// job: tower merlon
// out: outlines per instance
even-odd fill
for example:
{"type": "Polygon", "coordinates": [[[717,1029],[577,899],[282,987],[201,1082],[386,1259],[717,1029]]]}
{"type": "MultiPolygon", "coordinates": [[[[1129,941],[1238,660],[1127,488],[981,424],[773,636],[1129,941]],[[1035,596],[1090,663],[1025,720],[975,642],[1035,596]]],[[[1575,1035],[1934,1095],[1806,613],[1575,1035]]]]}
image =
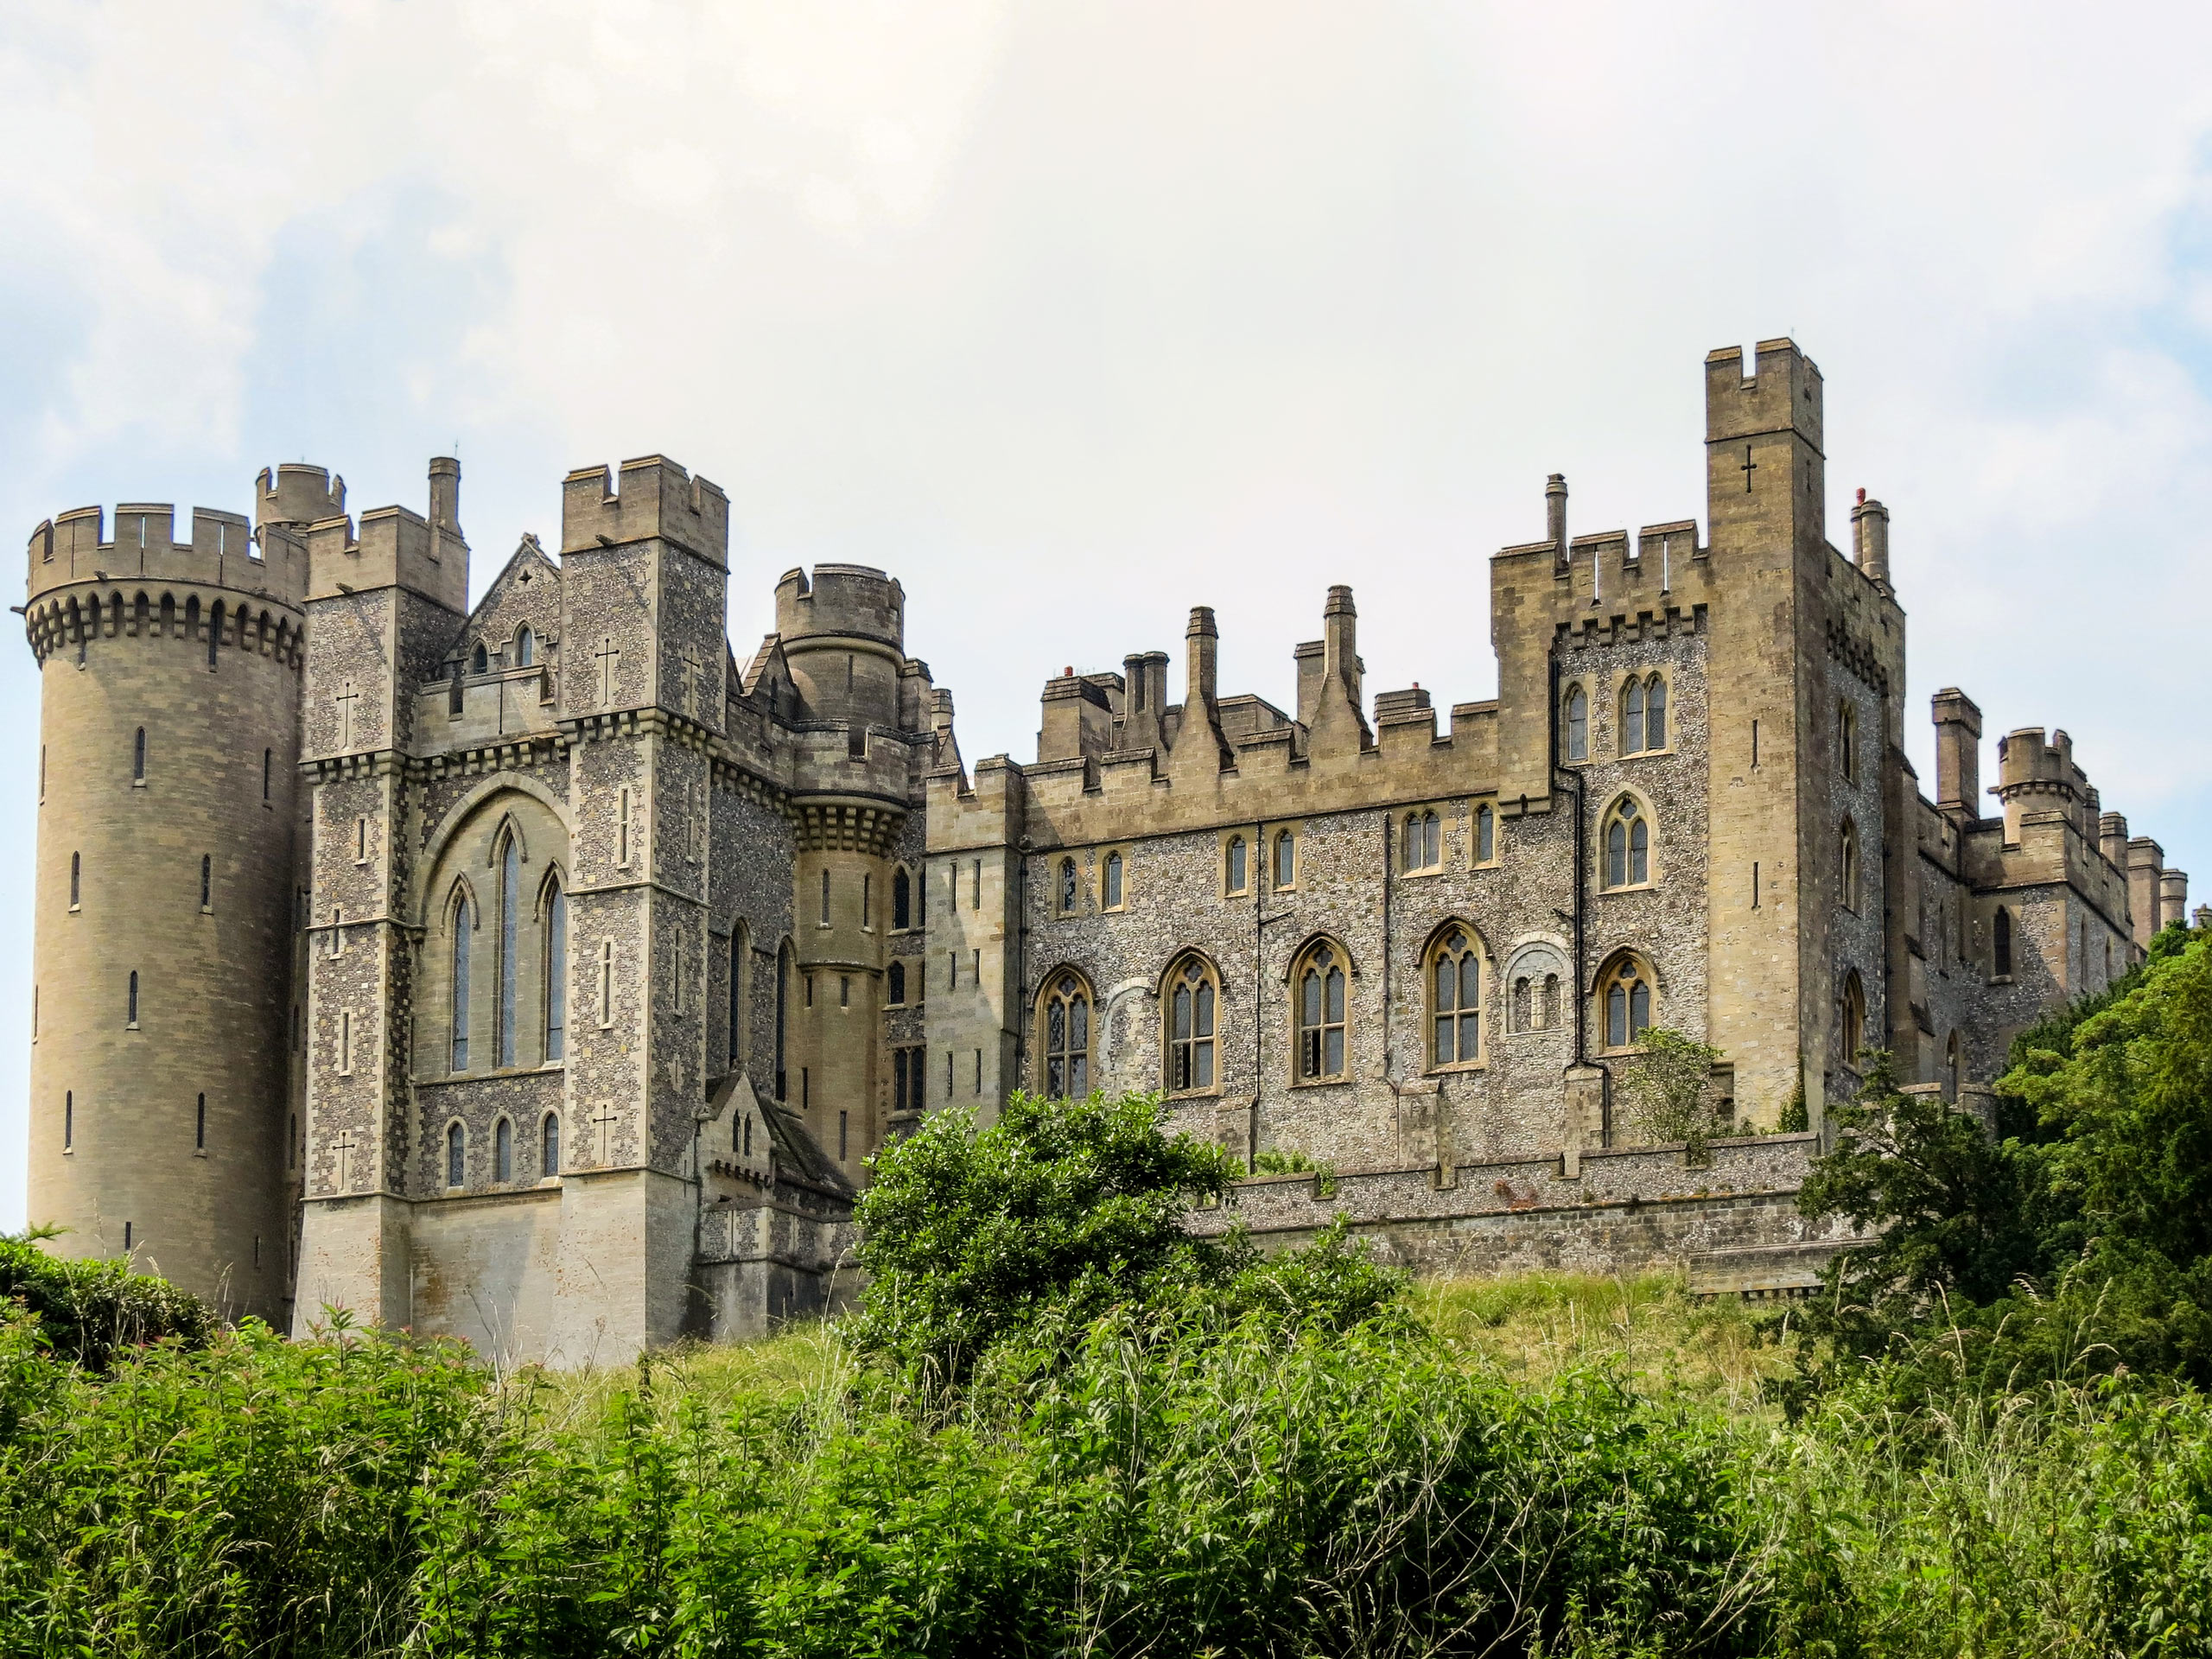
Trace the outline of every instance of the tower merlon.
{"type": "Polygon", "coordinates": [[[573,470],[563,481],[563,555],[658,537],[727,569],[728,539],[728,502],[720,487],[662,455],[650,455],[620,462],[619,490],[612,471],[605,466],[573,470]]]}
{"type": "Polygon", "coordinates": [[[1786,431],[1795,431],[1819,452],[1823,442],[1822,380],[1818,366],[1787,337],[1759,341],[1747,372],[1740,346],[1722,347],[1707,355],[1707,439],[1708,443],[1730,442],[1786,431]]]}

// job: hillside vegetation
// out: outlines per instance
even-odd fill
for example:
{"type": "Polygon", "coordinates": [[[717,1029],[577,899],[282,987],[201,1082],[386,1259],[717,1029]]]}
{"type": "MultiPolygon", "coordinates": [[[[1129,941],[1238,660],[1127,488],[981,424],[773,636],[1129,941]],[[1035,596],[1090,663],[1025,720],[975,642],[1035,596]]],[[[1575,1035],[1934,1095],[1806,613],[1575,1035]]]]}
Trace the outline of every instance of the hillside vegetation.
{"type": "Polygon", "coordinates": [[[1163,1135],[1153,1101],[1018,1102],[988,1130],[944,1113],[883,1158],[868,1203],[869,1299],[856,1318],[745,1348],[690,1351],[587,1376],[492,1375],[459,1349],[345,1328],[296,1344],[255,1326],[219,1333],[106,1268],[72,1300],[66,1270],[19,1244],[0,1254],[20,1306],[0,1326],[0,1651],[30,1654],[574,1655],[2183,1655],[2212,1654],[2212,1415],[2195,1377],[2188,1298],[2202,1262],[2180,1224],[2115,1245],[2112,1210],[2140,1182],[2081,1173],[2187,1122],[2188,1072],[2167,1063],[2212,995],[2202,940],[2180,940],[2106,1007],[2042,1033],[2024,1057],[2018,1131],[1979,1153],[1884,1110],[1881,1078],[1824,1179],[1867,1202],[1895,1241],[1839,1273],[1826,1298],[1779,1313],[1691,1300],[1671,1277],[1405,1282],[1339,1233],[1283,1257],[1183,1233],[1180,1206],[1230,1178],[1216,1150],[1163,1135]],[[1970,1280],[1997,1212],[1986,1182],[2056,1169],[2034,1192],[2034,1251],[1970,1280]],[[1935,1198],[1905,1166],[1971,1172],[1935,1198]]]}

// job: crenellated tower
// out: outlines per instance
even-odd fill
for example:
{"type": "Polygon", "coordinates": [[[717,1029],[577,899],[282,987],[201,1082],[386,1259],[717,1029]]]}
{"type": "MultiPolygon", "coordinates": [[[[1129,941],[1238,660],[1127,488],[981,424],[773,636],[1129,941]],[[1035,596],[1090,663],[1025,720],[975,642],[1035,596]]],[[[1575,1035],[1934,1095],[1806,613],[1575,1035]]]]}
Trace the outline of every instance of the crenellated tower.
{"type": "Polygon", "coordinates": [[[296,779],[306,565],[301,524],[340,510],[345,486],[315,467],[288,467],[264,487],[258,531],[239,514],[194,508],[186,526],[168,504],[123,504],[107,535],[99,507],[78,508],[38,527],[29,544],[26,628],[42,678],[30,1105],[29,1220],[66,1229],[51,1247],[67,1255],[125,1255],[233,1313],[283,1319],[292,1246],[286,1210],[296,779]]]}

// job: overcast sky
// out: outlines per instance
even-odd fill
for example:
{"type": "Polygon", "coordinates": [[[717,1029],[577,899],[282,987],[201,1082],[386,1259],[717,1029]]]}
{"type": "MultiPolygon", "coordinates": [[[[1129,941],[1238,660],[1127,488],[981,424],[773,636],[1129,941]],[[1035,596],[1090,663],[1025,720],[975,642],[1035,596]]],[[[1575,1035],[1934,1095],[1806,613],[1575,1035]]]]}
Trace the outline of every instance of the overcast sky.
{"type": "MultiPolygon", "coordinates": [[[[2203,541],[2212,497],[2212,10],[2194,7],[1251,4],[578,4],[570,0],[319,0],[297,4],[11,0],[0,13],[0,520],[22,532],[67,506],[145,499],[246,510],[261,467],[306,458],[343,472],[353,508],[424,501],[424,459],[458,448],[479,594],[525,530],[554,540],[565,470],[658,450],[716,480],[734,503],[730,626],[742,658],[772,623],[774,577],[793,563],[865,562],[906,582],[909,648],[955,690],[964,753],[1032,756],[1041,679],[1154,647],[1179,653],[1189,606],[1217,608],[1223,685],[1293,706],[1292,645],[1316,634],[1326,586],[1355,583],[1370,691],[1420,682],[1442,703],[1492,694],[1485,556],[1541,535],[1543,475],[1567,474],[1576,533],[1702,514],[1700,359],[1710,347],[1792,334],[1826,374],[1830,527],[1840,543],[1856,486],[1886,500],[1912,648],[1907,730],[1931,788],[1927,697],[1954,683],[1980,702],[1989,730],[2063,724],[2105,801],[2212,884],[2203,541]]],[[[20,852],[0,892],[0,1226],[22,1221],[38,682],[28,649],[0,654],[0,830],[20,852]]]]}

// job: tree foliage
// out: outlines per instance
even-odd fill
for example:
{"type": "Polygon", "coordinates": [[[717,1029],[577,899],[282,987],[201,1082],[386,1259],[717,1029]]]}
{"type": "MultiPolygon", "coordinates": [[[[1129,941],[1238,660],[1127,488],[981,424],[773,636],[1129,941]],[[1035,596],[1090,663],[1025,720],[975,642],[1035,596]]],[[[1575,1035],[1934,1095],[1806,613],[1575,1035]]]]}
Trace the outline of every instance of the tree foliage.
{"type": "Polygon", "coordinates": [[[1682,1143],[1690,1163],[1703,1161],[1709,1140],[1722,1129],[1711,1088],[1714,1068],[1724,1057],[1720,1050],[1694,1040],[1672,1028],[1652,1027],[1638,1036],[1639,1052],[1616,1072],[1613,1086],[1623,1101],[1629,1121],[1648,1141],[1682,1143]]]}
{"type": "Polygon", "coordinates": [[[60,1236],[54,1229],[35,1229],[19,1235],[0,1235],[0,1300],[14,1300],[37,1318],[39,1331],[58,1355],[89,1367],[105,1367],[119,1349],[172,1338],[193,1345],[204,1344],[216,1327],[214,1315],[200,1300],[156,1277],[135,1273],[121,1260],[59,1258],[38,1248],[39,1242],[60,1236]]]}

